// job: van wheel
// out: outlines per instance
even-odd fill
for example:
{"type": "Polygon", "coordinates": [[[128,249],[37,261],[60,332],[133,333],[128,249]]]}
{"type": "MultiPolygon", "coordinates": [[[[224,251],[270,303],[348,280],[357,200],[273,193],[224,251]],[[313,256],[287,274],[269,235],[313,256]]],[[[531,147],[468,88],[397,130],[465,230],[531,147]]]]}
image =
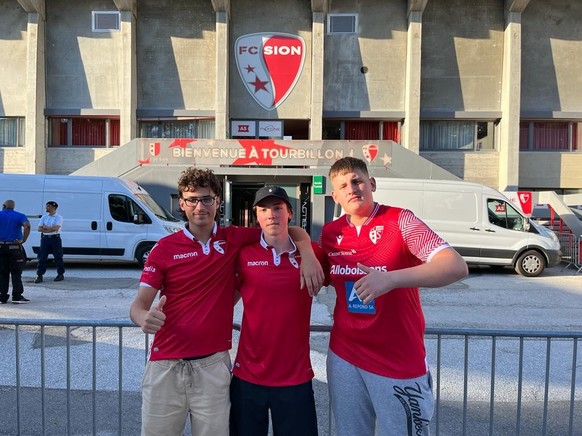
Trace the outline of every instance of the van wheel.
{"type": "Polygon", "coordinates": [[[138,263],[139,267],[143,269],[143,268],[148,257],[153,247],[153,244],[147,244],[142,246],[136,250],[136,255],[135,257],[138,263]]]}
{"type": "Polygon", "coordinates": [[[533,250],[529,250],[524,253],[519,257],[515,266],[515,270],[521,275],[528,277],[537,277],[544,271],[545,267],[545,260],[539,252],[533,250]]]}

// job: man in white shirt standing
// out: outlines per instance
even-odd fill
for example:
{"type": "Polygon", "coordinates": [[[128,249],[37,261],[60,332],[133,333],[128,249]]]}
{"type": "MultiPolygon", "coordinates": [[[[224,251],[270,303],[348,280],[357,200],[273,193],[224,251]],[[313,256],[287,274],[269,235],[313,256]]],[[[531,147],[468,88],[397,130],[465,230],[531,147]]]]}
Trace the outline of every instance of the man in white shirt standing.
{"type": "Polygon", "coordinates": [[[41,238],[40,251],[38,257],[37,276],[34,283],[41,283],[43,280],[43,276],[46,271],[46,264],[49,253],[52,253],[57,267],[57,275],[54,281],[60,281],[64,280],[64,268],[62,243],[60,233],[63,222],[62,216],[57,213],[58,204],[54,201],[48,201],[46,204],[46,214],[42,216],[39,222],[38,230],[41,234],[41,238]]]}

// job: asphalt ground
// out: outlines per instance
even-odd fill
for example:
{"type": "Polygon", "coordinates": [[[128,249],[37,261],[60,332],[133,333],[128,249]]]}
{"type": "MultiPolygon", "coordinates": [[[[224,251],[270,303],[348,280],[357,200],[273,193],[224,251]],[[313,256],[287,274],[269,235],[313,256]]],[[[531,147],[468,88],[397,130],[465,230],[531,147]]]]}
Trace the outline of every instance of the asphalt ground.
{"type": "MultiPolygon", "coordinates": [[[[42,434],[43,414],[45,425],[44,434],[102,434],[117,434],[120,426],[124,435],[139,434],[140,385],[145,357],[143,336],[137,328],[134,333],[123,333],[123,394],[120,400],[117,394],[119,383],[112,370],[118,365],[114,333],[106,333],[97,339],[99,388],[91,390],[91,331],[80,327],[73,332],[71,376],[71,397],[67,398],[63,386],[67,379],[62,367],[62,354],[65,343],[63,329],[46,327],[42,345],[39,333],[24,329],[20,337],[20,427],[16,421],[17,411],[13,329],[0,327],[0,405],[0,435],[15,435],[19,427],[22,435],[42,434]],[[32,360],[41,345],[45,347],[45,386],[40,385],[38,363],[32,360]],[[74,416],[66,417],[67,402],[75,405],[74,416]],[[118,420],[118,411],[121,406],[122,418],[118,420]],[[95,429],[91,419],[95,413],[95,429]],[[45,408],[41,407],[43,395],[45,408]]],[[[510,269],[471,268],[469,277],[445,288],[420,290],[428,328],[453,328],[582,332],[582,274],[559,266],[547,270],[543,276],[535,278],[520,277],[510,269]]],[[[65,281],[53,282],[55,271],[49,268],[43,283],[34,284],[35,266],[31,263],[23,273],[25,295],[32,301],[26,305],[0,304],[0,319],[128,320],[128,308],[137,290],[140,272],[136,266],[116,264],[77,264],[66,264],[65,281]]],[[[464,421],[469,435],[489,434],[489,426],[494,425],[493,434],[517,434],[515,388],[503,381],[514,378],[516,341],[503,342],[497,358],[501,379],[496,382],[495,419],[491,425],[488,397],[488,344],[470,349],[480,374],[468,381],[470,397],[469,405],[463,403],[463,339],[448,339],[444,357],[453,359],[441,375],[445,395],[440,400],[438,433],[442,435],[458,435],[464,421]]],[[[570,352],[558,348],[553,352],[565,358],[554,366],[564,367],[558,378],[562,389],[553,395],[544,412],[542,387],[537,373],[543,372],[543,362],[529,362],[524,383],[525,387],[520,412],[522,423],[520,434],[567,434],[569,413],[568,382],[570,352]],[[545,428],[541,418],[545,413],[547,417],[545,428]]],[[[321,435],[327,434],[329,428],[325,361],[328,333],[313,333],[311,342],[313,366],[316,374],[314,385],[321,435]]],[[[313,304],[312,324],[331,325],[334,300],[333,290],[323,289],[313,304]]],[[[575,434],[582,434],[582,411],[574,414],[575,434]]],[[[426,347],[433,366],[436,341],[428,338],[426,347]]],[[[537,343],[531,352],[534,356],[544,351],[545,345],[537,343]]],[[[238,305],[235,311],[235,321],[239,322],[243,309],[238,305]]],[[[576,410],[580,407],[577,393],[576,410]]]]}

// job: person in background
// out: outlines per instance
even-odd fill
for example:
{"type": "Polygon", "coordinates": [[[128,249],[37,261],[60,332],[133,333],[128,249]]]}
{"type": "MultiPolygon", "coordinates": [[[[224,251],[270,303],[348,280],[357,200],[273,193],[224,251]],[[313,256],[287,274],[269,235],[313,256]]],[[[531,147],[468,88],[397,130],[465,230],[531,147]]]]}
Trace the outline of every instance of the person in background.
{"type": "MultiPolygon", "coordinates": [[[[288,233],[288,225],[293,215],[292,206],[285,190],[276,186],[265,186],[256,192],[253,207],[253,211],[262,230],[260,240],[241,249],[237,264],[237,287],[242,297],[244,309],[240,339],[231,382],[230,436],[268,436],[270,410],[274,434],[281,436],[314,436],[318,434],[316,411],[312,382],[314,376],[310,359],[310,325],[312,298],[305,289],[301,289],[299,268],[302,262],[296,247],[288,233]]],[[[320,261],[324,261],[323,251],[314,243],[314,250],[320,261]]]]}
{"type": "Polygon", "coordinates": [[[376,203],[372,197],[377,183],[369,175],[365,161],[351,157],[346,157],[334,162],[329,171],[334,201],[342,206],[345,215],[323,226],[320,242],[329,263],[331,281],[337,296],[327,362],[328,387],[337,436],[407,435],[428,435],[434,407],[431,378],[427,362],[424,341],[425,321],[421,306],[419,287],[435,287],[447,285],[466,276],[468,272],[466,263],[458,253],[410,211],[376,203]]]}
{"type": "Polygon", "coordinates": [[[3,204],[0,214],[0,304],[6,304],[9,298],[8,294],[10,281],[10,277],[12,277],[12,303],[17,304],[30,302],[23,296],[24,290],[22,282],[22,271],[26,261],[26,257],[22,246],[26,241],[30,233],[30,223],[27,217],[23,214],[14,210],[16,203],[12,200],[6,200],[3,204]]]}
{"type": "MultiPolygon", "coordinates": [[[[189,414],[192,434],[199,436],[226,436],[229,432],[231,362],[228,351],[231,347],[235,288],[235,262],[241,246],[257,241],[260,235],[259,228],[220,227],[215,220],[221,203],[221,183],[212,171],[192,167],[182,172],[178,182],[179,205],[186,219],[183,231],[162,238],[153,248],[144,267],[138,292],[130,308],[130,317],[145,333],[154,334],[142,384],[142,435],[182,435],[189,414]],[[161,295],[157,303],[153,304],[158,291],[161,295]]],[[[295,227],[292,235],[306,261],[302,271],[302,277],[311,292],[317,291],[323,280],[323,272],[314,255],[309,237],[304,230],[295,227]]]]}
{"type": "Polygon", "coordinates": [[[46,266],[49,253],[53,254],[54,259],[57,269],[57,275],[54,280],[58,282],[64,280],[65,267],[64,267],[62,241],[60,235],[63,222],[62,216],[57,213],[58,204],[54,201],[48,201],[45,206],[47,213],[42,216],[39,222],[38,231],[41,234],[40,249],[38,257],[37,274],[34,283],[41,283],[46,270],[46,266]]]}

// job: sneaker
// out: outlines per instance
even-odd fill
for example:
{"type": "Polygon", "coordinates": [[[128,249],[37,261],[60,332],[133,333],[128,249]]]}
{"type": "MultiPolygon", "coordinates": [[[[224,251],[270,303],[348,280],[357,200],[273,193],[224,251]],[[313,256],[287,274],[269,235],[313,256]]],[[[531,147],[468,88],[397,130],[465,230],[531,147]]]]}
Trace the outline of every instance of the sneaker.
{"type": "Polygon", "coordinates": [[[55,278],[54,281],[56,282],[65,280],[64,279],[64,275],[62,274],[58,274],[55,278]]]}
{"type": "Polygon", "coordinates": [[[29,302],[31,301],[23,296],[21,296],[16,298],[13,297],[12,299],[12,303],[15,304],[24,304],[29,302]]]}
{"type": "Polygon", "coordinates": [[[39,283],[43,282],[43,276],[41,275],[37,275],[36,280],[35,278],[34,283],[39,283]]]}
{"type": "Polygon", "coordinates": [[[8,296],[7,295],[4,299],[4,297],[0,298],[0,304],[6,304],[8,300],[8,296]]]}

